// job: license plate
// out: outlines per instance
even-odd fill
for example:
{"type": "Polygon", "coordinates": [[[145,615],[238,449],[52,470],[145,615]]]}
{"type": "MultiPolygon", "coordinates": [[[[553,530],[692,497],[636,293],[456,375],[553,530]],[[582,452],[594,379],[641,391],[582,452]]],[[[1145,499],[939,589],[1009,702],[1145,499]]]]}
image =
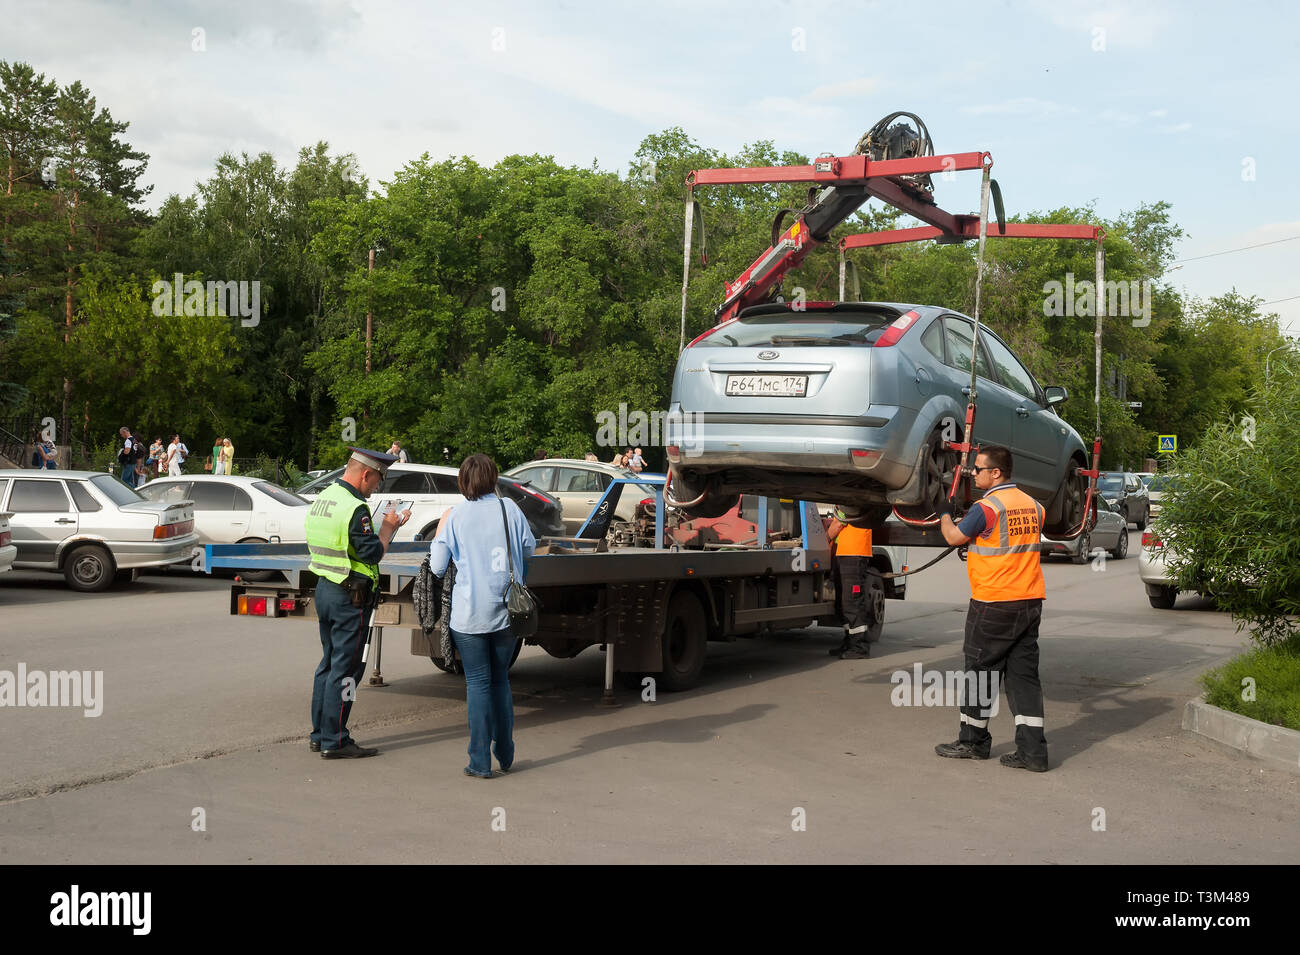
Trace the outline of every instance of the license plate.
{"type": "Polygon", "coordinates": [[[778,396],[801,397],[806,395],[808,375],[727,375],[725,394],[729,396],[778,396]]]}

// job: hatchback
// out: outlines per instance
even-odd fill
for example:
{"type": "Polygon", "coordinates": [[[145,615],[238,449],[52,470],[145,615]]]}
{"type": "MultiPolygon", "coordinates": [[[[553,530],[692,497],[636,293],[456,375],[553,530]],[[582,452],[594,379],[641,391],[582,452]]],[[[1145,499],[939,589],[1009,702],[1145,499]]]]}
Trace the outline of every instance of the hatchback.
{"type": "Polygon", "coordinates": [[[942,307],[885,303],[773,303],[750,308],[696,338],[679,356],[666,423],[672,499],[692,515],[707,516],[729,510],[740,493],[755,493],[824,501],[842,506],[855,525],[881,526],[895,505],[905,517],[928,518],[949,490],[959,456],[943,443],[962,440],[973,353],[979,394],[973,442],[1007,446],[1014,455],[1014,482],[1046,507],[1046,531],[1059,534],[1081,523],[1087,483],[1077,472],[1088,462],[1082,438],[1056,411],[1068,395],[1063,387],[1043,387],[997,336],[981,325],[977,351],[972,320],[942,307]]]}

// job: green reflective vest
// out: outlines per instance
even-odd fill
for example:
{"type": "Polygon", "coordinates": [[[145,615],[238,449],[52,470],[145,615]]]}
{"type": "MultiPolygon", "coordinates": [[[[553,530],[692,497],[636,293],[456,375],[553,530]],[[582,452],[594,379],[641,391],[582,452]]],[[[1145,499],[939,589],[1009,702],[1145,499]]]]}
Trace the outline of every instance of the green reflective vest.
{"type": "Polygon", "coordinates": [[[369,508],[338,482],[330,485],[317,497],[305,521],[305,534],[310,556],[309,570],[317,576],[341,585],[351,571],[368,578],[374,583],[378,583],[378,567],[360,561],[351,547],[349,537],[349,525],[358,505],[369,508]]]}

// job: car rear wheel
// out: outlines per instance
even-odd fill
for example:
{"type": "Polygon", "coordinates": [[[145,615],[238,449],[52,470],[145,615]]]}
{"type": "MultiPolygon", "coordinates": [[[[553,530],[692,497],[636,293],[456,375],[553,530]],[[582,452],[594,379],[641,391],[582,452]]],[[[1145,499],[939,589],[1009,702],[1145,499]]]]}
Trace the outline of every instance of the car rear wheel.
{"type": "Polygon", "coordinates": [[[73,549],[68,555],[64,563],[64,576],[69,587],[80,592],[97,592],[105,590],[113,583],[116,571],[115,564],[110,553],[99,545],[82,545],[73,549]]]}
{"type": "MultiPolygon", "coordinates": [[[[278,572],[269,570],[247,570],[241,569],[236,572],[241,580],[252,583],[266,582],[278,578],[278,572]]],[[[239,544],[265,544],[269,542],[265,539],[250,537],[238,541],[239,544]]]]}
{"type": "Polygon", "coordinates": [[[1149,585],[1148,590],[1148,597],[1151,607],[1164,610],[1173,609],[1178,592],[1177,588],[1171,586],[1149,585]]]}
{"type": "Polygon", "coordinates": [[[1128,528],[1124,527],[1119,534],[1115,548],[1110,552],[1115,560],[1123,559],[1127,556],[1128,550],[1128,528]]]}
{"type": "Polygon", "coordinates": [[[1071,554],[1071,559],[1074,564],[1080,565],[1088,563],[1091,550],[1091,534],[1090,530],[1085,530],[1077,542],[1078,546],[1076,551],[1071,554]]]}
{"type": "Polygon", "coordinates": [[[434,521],[421,530],[419,536],[420,542],[430,542],[436,534],[439,526],[440,521],[434,521]]]}
{"type": "Polygon", "coordinates": [[[1146,514],[1145,512],[1142,519],[1136,522],[1136,526],[1137,530],[1142,531],[1146,529],[1149,517],[1149,508],[1146,514]]]}

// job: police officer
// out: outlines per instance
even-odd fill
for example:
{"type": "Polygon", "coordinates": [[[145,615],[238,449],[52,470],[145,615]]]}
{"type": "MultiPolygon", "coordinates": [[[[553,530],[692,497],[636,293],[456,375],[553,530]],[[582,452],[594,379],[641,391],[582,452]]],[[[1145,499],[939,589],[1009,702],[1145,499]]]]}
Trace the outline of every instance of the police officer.
{"type": "Polygon", "coordinates": [[[315,673],[312,702],[312,728],[309,749],[325,758],[356,758],[377,755],[378,749],[360,747],[348,734],[347,722],[355,692],[364,671],[363,648],[372,608],[377,604],[378,564],[397,529],[410,517],[410,511],[386,513],[377,535],[373,529],[371,512],[365,501],[376,489],[395,456],[365,449],[349,448],[353,452],[341,477],[319,494],[305,521],[306,538],[310,555],[309,569],[318,577],[315,597],[323,654],[315,673]]]}
{"type": "Polygon", "coordinates": [[[978,453],[973,471],[977,487],[986,493],[957,525],[953,522],[951,504],[946,502],[941,515],[941,532],[949,545],[969,544],[967,566],[972,592],[966,622],[963,652],[967,674],[974,674],[974,686],[966,685],[967,700],[961,707],[959,740],[935,746],[940,757],[988,759],[992,739],[987,727],[999,688],[995,681],[1005,676],[1007,696],[1015,723],[1016,751],[1001,756],[1002,765],[1037,772],[1048,771],[1048,755],[1044,731],[1043,696],[1038,670],[1038,634],[1045,588],[1038,550],[1044,515],[1043,507],[1012,483],[1012,455],[1006,447],[989,446],[978,453]]]}
{"type": "Polygon", "coordinates": [[[828,536],[835,544],[835,570],[838,601],[844,623],[844,635],[840,645],[831,649],[829,654],[844,660],[869,658],[871,640],[879,637],[883,619],[883,588],[877,574],[870,566],[873,550],[871,529],[859,528],[840,520],[838,514],[827,529],[828,536]]]}

